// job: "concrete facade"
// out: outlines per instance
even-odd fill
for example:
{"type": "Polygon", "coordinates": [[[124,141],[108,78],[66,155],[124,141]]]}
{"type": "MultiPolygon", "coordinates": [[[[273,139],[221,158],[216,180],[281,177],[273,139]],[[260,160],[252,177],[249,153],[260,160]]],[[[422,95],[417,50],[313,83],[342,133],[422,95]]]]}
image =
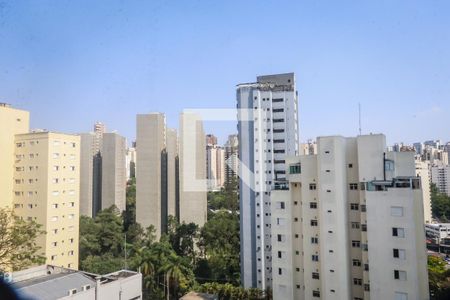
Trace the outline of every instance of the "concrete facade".
{"type": "Polygon", "coordinates": [[[425,238],[423,226],[424,216],[421,183],[415,172],[414,152],[386,152],[385,135],[368,135],[355,138],[346,138],[338,136],[320,137],[317,144],[317,154],[285,158],[289,183],[286,189],[272,191],[272,205],[275,209],[272,213],[273,293],[275,299],[429,299],[425,238]]]}
{"type": "Polygon", "coordinates": [[[102,192],[101,209],[105,209],[115,205],[120,212],[125,211],[126,201],[126,138],[116,133],[104,133],[102,137],[102,146],[101,150],[102,158],[102,192]]]}
{"type": "Polygon", "coordinates": [[[204,225],[207,219],[207,197],[206,174],[205,166],[206,164],[206,153],[205,136],[202,122],[197,115],[190,113],[180,113],[180,128],[179,183],[179,204],[180,222],[190,223],[194,223],[201,227],[204,225]]]}
{"type": "Polygon", "coordinates": [[[146,228],[151,225],[156,229],[157,240],[164,231],[165,217],[165,212],[167,208],[167,198],[166,185],[167,177],[165,165],[166,161],[166,123],[164,114],[158,113],[137,115],[137,133],[136,140],[137,162],[138,167],[136,171],[136,221],[146,228]]]}

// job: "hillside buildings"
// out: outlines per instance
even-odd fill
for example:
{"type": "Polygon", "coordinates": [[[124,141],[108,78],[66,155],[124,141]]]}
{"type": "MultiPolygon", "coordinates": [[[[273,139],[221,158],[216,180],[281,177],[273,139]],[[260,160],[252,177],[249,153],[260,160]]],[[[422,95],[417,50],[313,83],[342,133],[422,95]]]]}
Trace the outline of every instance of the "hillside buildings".
{"type": "Polygon", "coordinates": [[[367,135],[354,138],[345,138],[340,136],[320,137],[317,143],[317,155],[286,157],[286,171],[289,183],[272,191],[272,236],[271,240],[273,288],[274,299],[429,299],[427,271],[427,259],[423,221],[422,184],[416,174],[413,152],[386,152],[385,135],[367,135]]]}
{"type": "Polygon", "coordinates": [[[285,166],[285,155],[292,156],[298,154],[298,127],[297,106],[298,98],[295,83],[295,78],[293,73],[273,75],[256,77],[258,82],[239,84],[236,91],[239,122],[238,126],[239,140],[239,152],[241,163],[239,167],[240,185],[241,263],[241,279],[244,287],[256,287],[262,289],[272,286],[272,251],[271,212],[273,208],[271,204],[271,190],[280,185],[284,185],[286,181],[285,166]]]}

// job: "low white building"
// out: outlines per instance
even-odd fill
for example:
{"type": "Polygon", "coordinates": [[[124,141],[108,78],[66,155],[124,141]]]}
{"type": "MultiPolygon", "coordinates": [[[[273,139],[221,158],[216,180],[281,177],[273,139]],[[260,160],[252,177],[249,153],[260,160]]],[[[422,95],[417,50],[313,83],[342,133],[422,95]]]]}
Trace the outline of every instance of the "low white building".
{"type": "Polygon", "coordinates": [[[142,274],[133,271],[123,270],[104,275],[100,275],[49,265],[43,265],[12,273],[10,279],[20,295],[26,298],[41,300],[118,300],[126,299],[131,300],[137,300],[142,299],[142,274]]]}
{"type": "Polygon", "coordinates": [[[429,299],[428,282],[421,183],[415,172],[414,152],[386,152],[385,135],[367,135],[354,138],[345,138],[340,136],[320,137],[317,143],[317,155],[286,157],[287,186],[276,186],[271,198],[272,214],[272,261],[273,293],[274,299],[409,299],[429,299]]]}

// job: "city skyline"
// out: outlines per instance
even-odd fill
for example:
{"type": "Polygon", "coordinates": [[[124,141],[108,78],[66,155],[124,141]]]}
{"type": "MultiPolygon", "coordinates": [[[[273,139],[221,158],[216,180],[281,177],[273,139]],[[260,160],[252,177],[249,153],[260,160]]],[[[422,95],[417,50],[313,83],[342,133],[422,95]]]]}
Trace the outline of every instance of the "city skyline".
{"type": "MultiPolygon", "coordinates": [[[[257,7],[252,3],[241,3],[237,11],[235,5],[222,3],[209,4],[198,2],[178,4],[156,3],[137,5],[114,2],[89,4],[89,12],[69,2],[26,4],[4,1],[0,7],[0,35],[4,42],[0,47],[0,101],[35,112],[31,120],[31,127],[75,133],[86,132],[95,121],[101,121],[131,141],[135,139],[134,116],[139,113],[166,112],[169,126],[176,127],[178,114],[185,108],[233,108],[237,83],[250,81],[257,75],[296,72],[299,92],[301,141],[325,135],[351,136],[358,133],[358,102],[362,107],[362,133],[386,133],[389,144],[434,139],[450,140],[450,135],[445,129],[445,116],[450,111],[449,64],[450,41],[445,13],[450,4],[440,1],[432,4],[401,2],[381,3],[272,3],[257,7]],[[289,40],[288,47],[284,47],[281,55],[279,45],[269,43],[255,49],[243,47],[244,43],[257,43],[272,35],[289,40]],[[271,25],[263,30],[253,30],[262,24],[259,16],[281,8],[284,14],[271,16],[271,25]],[[424,124],[431,122],[435,125],[432,133],[424,124]],[[259,14],[250,15],[245,12],[255,9],[259,14]]],[[[223,145],[228,134],[236,133],[234,122],[223,123],[205,122],[205,132],[217,135],[223,145]]]]}

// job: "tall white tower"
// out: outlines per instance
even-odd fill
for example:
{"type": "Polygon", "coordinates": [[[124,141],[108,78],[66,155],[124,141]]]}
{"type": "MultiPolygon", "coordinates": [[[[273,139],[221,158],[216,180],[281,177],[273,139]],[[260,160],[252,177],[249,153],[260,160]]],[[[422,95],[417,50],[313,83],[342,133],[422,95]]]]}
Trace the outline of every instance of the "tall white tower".
{"type": "Polygon", "coordinates": [[[296,155],[298,151],[298,122],[297,111],[298,95],[296,90],[294,73],[259,76],[256,83],[238,84],[237,89],[237,106],[239,110],[239,121],[238,125],[239,141],[239,151],[241,164],[239,168],[240,181],[241,255],[241,276],[244,287],[257,287],[264,290],[272,285],[271,246],[271,211],[270,198],[271,190],[276,186],[283,186],[286,180],[284,156],[289,155],[296,155]]]}

